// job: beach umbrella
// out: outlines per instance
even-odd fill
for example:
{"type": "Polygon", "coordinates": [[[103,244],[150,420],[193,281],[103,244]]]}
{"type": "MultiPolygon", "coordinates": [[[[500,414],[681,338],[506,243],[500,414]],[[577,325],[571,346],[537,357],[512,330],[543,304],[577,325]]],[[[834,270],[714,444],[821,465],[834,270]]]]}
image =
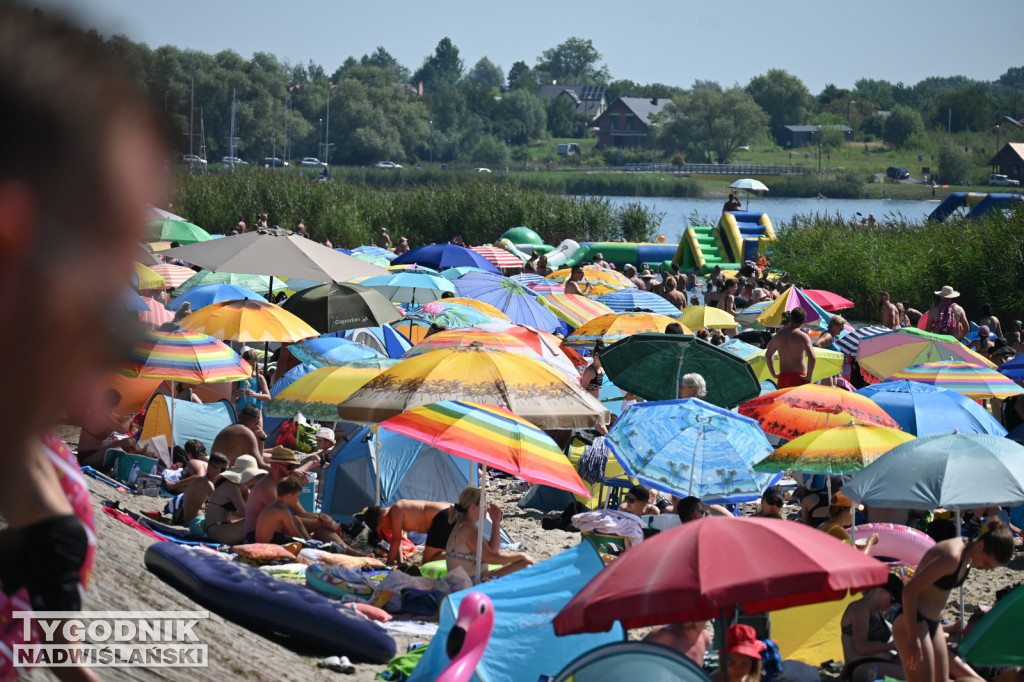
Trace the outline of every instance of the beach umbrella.
{"type": "Polygon", "coordinates": [[[265,301],[247,300],[235,300],[211,304],[191,313],[179,322],[182,329],[204,333],[221,339],[245,342],[292,342],[307,338],[318,336],[318,332],[293,314],[265,301]]]}
{"type": "Polygon", "coordinates": [[[718,308],[700,305],[686,307],[681,311],[680,322],[690,329],[734,329],[738,326],[735,317],[727,312],[718,308]]]}
{"type": "Polygon", "coordinates": [[[540,275],[533,273],[522,273],[513,275],[509,278],[518,282],[531,291],[542,296],[554,293],[564,293],[564,285],[550,280],[540,275]]]}
{"type": "Polygon", "coordinates": [[[439,274],[447,279],[453,280],[471,272],[484,272],[493,273],[493,270],[486,270],[481,268],[470,266],[460,266],[445,269],[439,274]]]}
{"type": "Polygon", "coordinates": [[[401,330],[409,330],[405,334],[413,343],[422,340],[425,330],[417,336],[416,330],[435,325],[447,329],[464,328],[473,326],[477,324],[495,321],[491,316],[470,306],[458,304],[430,302],[409,309],[404,319],[394,325],[401,330]]]}
{"type": "Polygon", "coordinates": [[[819,305],[822,309],[828,312],[838,311],[851,308],[855,305],[852,301],[830,291],[810,289],[804,289],[802,293],[819,305]]]}
{"type": "Polygon", "coordinates": [[[808,432],[848,423],[852,418],[867,424],[896,428],[900,426],[881,407],[866,397],[843,389],[815,384],[809,384],[801,386],[780,389],[745,402],[739,406],[739,412],[758,421],[765,433],[789,440],[808,432]]]}
{"type": "Polygon", "coordinates": [[[1024,393],[1024,388],[996,370],[960,361],[949,361],[945,362],[929,362],[909,367],[890,376],[889,381],[905,379],[932,384],[953,390],[970,398],[982,399],[995,398],[1004,398],[1024,393]]]}
{"type": "Polygon", "coordinates": [[[1017,355],[1012,359],[997,368],[1000,373],[1009,378],[1015,381],[1024,381],[1024,352],[1017,355]]]}
{"type": "Polygon", "coordinates": [[[244,299],[261,301],[265,300],[262,296],[246,288],[230,284],[208,284],[190,288],[183,294],[176,297],[165,307],[176,312],[186,303],[190,304],[193,311],[198,310],[210,304],[233,300],[244,300],[244,299]]]}
{"type": "Polygon", "coordinates": [[[370,245],[363,245],[352,249],[352,255],[355,257],[358,253],[385,258],[389,261],[396,259],[398,255],[387,249],[370,245]]]}
{"type": "Polygon", "coordinates": [[[806,320],[808,324],[813,323],[822,329],[826,327],[832,315],[823,309],[800,289],[795,286],[791,286],[766,308],[757,318],[757,322],[767,327],[775,327],[782,326],[782,314],[801,306],[807,313],[806,320]]]}
{"type": "MultiPolygon", "coordinates": [[[[448,243],[421,246],[410,250],[398,256],[391,261],[392,265],[409,264],[416,264],[442,270],[453,267],[470,266],[498,274],[499,270],[490,260],[474,250],[459,245],[448,243]]],[[[517,259],[517,266],[522,267],[517,259]]]]}
{"type": "Polygon", "coordinates": [[[915,381],[899,380],[874,384],[860,389],[858,393],[869,398],[879,405],[897,422],[903,430],[919,437],[939,433],[950,433],[955,430],[964,433],[986,433],[1001,437],[1006,435],[1007,431],[990,412],[973,400],[957,392],[938,386],[915,381]]]}
{"type": "Polygon", "coordinates": [[[610,417],[609,411],[573,381],[544,362],[512,353],[493,351],[474,345],[440,350],[404,360],[375,378],[338,406],[338,415],[344,420],[365,423],[380,422],[413,407],[441,400],[472,398],[474,402],[500,405],[545,429],[590,428],[599,423],[607,423],[610,417]]]}
{"type": "Polygon", "coordinates": [[[891,334],[895,330],[880,326],[867,326],[843,333],[838,339],[834,340],[833,344],[842,352],[849,355],[855,355],[858,353],[861,340],[884,334],[891,334]]]}
{"type": "Polygon", "coordinates": [[[745,308],[738,310],[735,316],[735,320],[740,323],[746,325],[752,325],[757,322],[759,316],[773,304],[774,300],[765,300],[751,305],[745,308]]]}
{"type": "Polygon", "coordinates": [[[983,616],[970,630],[961,641],[958,650],[959,654],[972,664],[999,666],[1019,666],[1024,664],[1024,649],[1022,645],[1021,634],[1024,630],[1024,586],[1019,585],[1008,594],[997,601],[990,611],[983,616]]]}
{"type": "Polygon", "coordinates": [[[208,241],[212,239],[210,234],[198,226],[179,218],[163,218],[148,222],[146,230],[148,241],[160,241],[177,242],[182,245],[186,245],[208,241]]]}
{"type": "Polygon", "coordinates": [[[491,246],[477,246],[469,248],[499,268],[522,268],[524,264],[519,258],[507,250],[491,246]]]}
{"type": "Polygon", "coordinates": [[[391,272],[396,272],[408,270],[413,270],[418,272],[422,272],[435,275],[439,275],[440,271],[437,269],[413,263],[395,264],[393,260],[392,262],[384,268],[391,272]]]}
{"type": "Polygon", "coordinates": [[[162,276],[161,276],[150,268],[137,262],[134,265],[134,271],[132,275],[132,283],[137,290],[157,289],[165,286],[165,282],[162,276]]]}
{"type": "Polygon", "coordinates": [[[158,220],[171,219],[185,221],[185,218],[160,208],[153,206],[149,206],[147,209],[147,217],[150,222],[158,220]]]}
{"type": "Polygon", "coordinates": [[[424,305],[424,307],[429,306],[435,310],[439,308],[446,309],[451,305],[462,306],[467,306],[487,315],[495,321],[502,321],[511,322],[510,318],[503,312],[491,304],[471,298],[463,297],[451,297],[433,301],[424,305]]]}
{"type": "Polygon", "coordinates": [[[693,335],[637,334],[626,338],[603,351],[600,357],[607,376],[620,389],[649,400],[670,400],[678,398],[678,390],[682,376],[690,372],[703,376],[707,386],[706,402],[729,409],[760,394],[760,385],[749,363],[693,335]]]}
{"type": "Polygon", "coordinates": [[[881,455],[899,445],[916,437],[897,429],[854,422],[846,424],[808,432],[788,442],[754,465],[756,471],[768,473],[782,472],[788,470],[813,474],[852,474],[862,470],[881,455]]]}
{"type": "Polygon", "coordinates": [[[175,313],[169,310],[160,302],[150,297],[140,297],[146,307],[145,311],[139,312],[139,319],[146,326],[154,328],[173,321],[175,317],[175,313]]]}
{"type": "Polygon", "coordinates": [[[164,257],[178,258],[209,270],[283,277],[293,277],[324,282],[341,281],[357,277],[385,274],[383,269],[335,251],[314,241],[279,228],[268,228],[164,251],[164,257]]]}
{"type": "Polygon", "coordinates": [[[497,321],[474,325],[475,328],[493,332],[500,332],[518,339],[534,350],[547,362],[567,375],[578,380],[579,374],[574,361],[561,346],[561,339],[553,334],[524,325],[519,325],[509,322],[497,321]]]}
{"type": "Polygon", "coordinates": [[[484,475],[481,484],[480,512],[476,558],[476,579],[479,583],[486,510],[486,472],[491,466],[533,483],[547,485],[589,498],[589,491],[561,449],[548,435],[528,421],[503,407],[467,401],[446,400],[419,406],[382,422],[380,428],[402,434],[454,455],[482,463],[484,475]]]}
{"type": "Polygon", "coordinates": [[[423,354],[456,346],[466,346],[478,343],[487,349],[519,354],[536,359],[542,359],[541,355],[529,345],[523,341],[511,335],[500,332],[495,332],[477,328],[452,330],[436,333],[424,339],[405,352],[401,359],[419,356],[423,354]]]}
{"type": "Polygon", "coordinates": [[[953,360],[992,368],[996,367],[993,363],[967,347],[951,336],[930,333],[912,328],[896,330],[892,333],[870,337],[861,341],[857,353],[857,359],[862,369],[878,379],[884,379],[912,366],[926,363],[953,360]]]}
{"type": "Polygon", "coordinates": [[[620,340],[635,336],[639,334],[663,333],[667,325],[677,322],[670,317],[649,313],[609,313],[592,319],[579,327],[563,340],[564,345],[577,348],[593,348],[596,342],[601,341],[608,345],[620,340]]]}
{"type": "Polygon", "coordinates": [[[390,264],[390,259],[383,256],[375,255],[367,253],[356,252],[352,252],[346,255],[350,255],[355,259],[378,267],[385,268],[390,264]]]}
{"type": "Polygon", "coordinates": [[[319,367],[302,375],[277,392],[265,408],[265,413],[271,416],[282,417],[290,417],[300,412],[306,417],[325,422],[337,421],[337,405],[386,368],[395,365],[397,361],[380,362],[371,358],[371,362],[355,361],[339,365],[319,367]]]}
{"type": "Polygon", "coordinates": [[[331,282],[305,289],[289,297],[280,307],[294,314],[322,333],[327,333],[365,327],[373,327],[400,320],[402,315],[390,300],[378,290],[360,284],[331,282]]]}
{"type": "Polygon", "coordinates": [[[560,293],[552,293],[552,294],[540,297],[537,300],[557,317],[575,327],[580,327],[591,320],[603,315],[614,314],[613,310],[602,303],[584,296],[560,293]]]}
{"type": "Polygon", "coordinates": [[[205,270],[196,274],[177,288],[172,295],[180,296],[194,288],[214,284],[228,284],[246,289],[258,294],[265,295],[270,291],[270,276],[240,273],[218,272],[205,270]]]}
{"type": "Polygon", "coordinates": [[[160,263],[150,266],[151,270],[161,276],[164,280],[164,284],[162,288],[175,288],[181,285],[197,273],[190,268],[168,263],[160,263]]]}
{"type": "Polygon", "coordinates": [[[381,357],[380,353],[363,345],[349,339],[334,337],[321,337],[303,341],[289,346],[289,352],[301,362],[318,366],[326,366],[335,365],[365,358],[381,357]]]}
{"type": "Polygon", "coordinates": [[[470,273],[453,281],[459,296],[478,300],[492,305],[500,310],[513,322],[527,325],[550,332],[558,329],[560,325],[558,319],[546,308],[537,301],[538,295],[511,279],[482,273],[470,273]]]}
{"type": "Polygon", "coordinates": [[[753,464],[771,454],[772,448],[756,421],[695,398],[637,403],[624,413],[610,430],[605,440],[628,475],[643,484],[679,497],[696,496],[707,502],[733,503],[757,499],[769,484],[771,476],[754,471],[753,464]]]}
{"type": "MultiPolygon", "coordinates": [[[[291,368],[275,382],[269,388],[272,399],[276,397],[283,389],[290,385],[303,376],[319,368],[311,364],[303,363],[291,368]]],[[[337,419],[335,417],[332,421],[337,419]]]]}
{"type": "MultiPolygon", "coordinates": [[[[774,379],[768,369],[766,359],[766,350],[746,343],[735,338],[730,338],[717,347],[736,355],[748,361],[760,381],[771,381],[774,379]]],[[[812,351],[816,359],[811,381],[817,382],[823,379],[839,375],[841,373],[844,357],[842,353],[821,348],[814,347],[812,351]]]]}
{"type": "Polygon", "coordinates": [[[350,340],[365,346],[390,358],[396,358],[414,345],[405,336],[388,324],[378,326],[357,328],[324,334],[325,338],[334,336],[350,340]]]}
{"type": "Polygon", "coordinates": [[[130,287],[125,287],[120,303],[122,308],[127,311],[141,312],[145,312],[149,310],[147,303],[143,299],[135,290],[130,287]]]}
{"type": "Polygon", "coordinates": [[[889,572],[886,565],[816,529],[804,525],[767,518],[707,517],[666,530],[629,549],[591,580],[558,614],[553,622],[557,635],[606,631],[618,620],[626,629],[660,624],[730,617],[739,608],[749,614],[844,598],[850,593],[885,583],[889,572]]]}
{"type": "Polygon", "coordinates": [[[770,189],[763,183],[755,179],[747,178],[734,181],[729,187],[735,189],[742,189],[746,191],[747,203],[746,208],[749,209],[749,191],[766,192],[770,189]]]}
{"type": "MultiPolygon", "coordinates": [[[[626,277],[615,271],[594,266],[583,266],[584,277],[578,284],[585,295],[598,297],[605,294],[624,289],[635,289],[636,285],[626,277]]],[[[549,280],[563,284],[571,277],[571,268],[565,268],[556,271],[547,276],[549,280]]]]}
{"type": "Polygon", "coordinates": [[[392,272],[362,280],[360,284],[377,290],[392,302],[407,304],[420,304],[438,299],[445,292],[455,292],[455,286],[448,280],[440,276],[413,270],[405,270],[398,272],[392,272]]]}
{"type": "Polygon", "coordinates": [[[605,294],[597,298],[597,301],[605,305],[613,312],[628,312],[638,308],[648,310],[654,313],[675,318],[680,318],[682,312],[667,300],[655,293],[636,289],[625,289],[605,294]]]}

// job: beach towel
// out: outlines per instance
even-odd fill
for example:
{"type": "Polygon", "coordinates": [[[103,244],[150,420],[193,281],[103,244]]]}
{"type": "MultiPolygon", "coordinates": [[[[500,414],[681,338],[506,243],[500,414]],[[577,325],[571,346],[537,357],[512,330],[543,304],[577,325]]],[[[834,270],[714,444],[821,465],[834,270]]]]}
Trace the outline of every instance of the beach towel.
{"type": "Polygon", "coordinates": [[[583,480],[588,483],[598,483],[604,479],[609,453],[605,448],[605,436],[599,436],[590,444],[585,447],[583,453],[580,457],[578,467],[578,472],[583,480]]]}
{"type": "Polygon", "coordinates": [[[572,523],[583,532],[596,532],[601,534],[622,536],[630,541],[630,546],[642,542],[644,538],[642,521],[639,517],[628,512],[617,510],[605,509],[585,512],[572,517],[572,523]]]}

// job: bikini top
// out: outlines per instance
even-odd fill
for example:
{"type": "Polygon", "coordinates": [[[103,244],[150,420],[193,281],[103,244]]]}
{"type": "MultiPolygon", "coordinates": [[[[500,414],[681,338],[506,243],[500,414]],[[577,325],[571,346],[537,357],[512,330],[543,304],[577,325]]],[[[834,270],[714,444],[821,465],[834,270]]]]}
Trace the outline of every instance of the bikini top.
{"type": "Polygon", "coordinates": [[[963,566],[967,556],[966,547],[955,570],[950,574],[945,575],[936,580],[933,584],[940,589],[948,591],[960,586],[965,582],[971,570],[971,566],[968,566],[962,577],[957,578],[963,566]]]}
{"type": "MultiPolygon", "coordinates": [[[[867,637],[867,641],[872,642],[889,642],[892,637],[892,633],[891,628],[886,620],[880,615],[876,613],[871,613],[869,617],[867,637]]],[[[852,625],[846,625],[841,627],[841,634],[845,635],[852,636],[852,625]]]]}

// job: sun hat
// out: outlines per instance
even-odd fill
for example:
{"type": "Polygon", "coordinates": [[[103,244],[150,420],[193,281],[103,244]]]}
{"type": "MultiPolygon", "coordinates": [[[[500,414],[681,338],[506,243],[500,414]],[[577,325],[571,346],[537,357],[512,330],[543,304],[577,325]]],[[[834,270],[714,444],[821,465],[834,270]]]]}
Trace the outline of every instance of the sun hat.
{"type": "Polygon", "coordinates": [[[594,257],[595,260],[603,259],[603,255],[601,252],[597,252],[594,257]]]}
{"type": "Polygon", "coordinates": [[[739,654],[748,656],[757,659],[761,659],[761,653],[767,646],[757,638],[756,632],[752,626],[745,624],[735,624],[728,627],[726,638],[726,649],[729,654],[739,654]]]}
{"type": "Polygon", "coordinates": [[[639,501],[646,503],[650,500],[650,492],[648,488],[641,483],[630,488],[625,495],[626,502],[639,501]],[[634,498],[631,500],[628,498],[634,498]]]}
{"type": "Polygon", "coordinates": [[[334,431],[326,427],[322,427],[316,432],[315,437],[318,438],[323,438],[331,442],[332,444],[336,442],[334,431]]]}
{"type": "Polygon", "coordinates": [[[936,296],[946,299],[959,297],[960,293],[948,285],[944,285],[940,291],[934,292],[936,296]]]}
{"type": "Polygon", "coordinates": [[[751,295],[752,301],[757,302],[763,300],[767,298],[767,294],[763,288],[758,287],[753,289],[751,295]]]}
{"type": "Polygon", "coordinates": [[[238,484],[245,484],[257,476],[268,473],[266,471],[259,468],[255,458],[250,455],[242,455],[237,458],[233,466],[221,473],[222,477],[231,482],[238,484]]]}
{"type": "Polygon", "coordinates": [[[651,278],[652,280],[655,276],[650,269],[644,268],[640,276],[642,279],[646,279],[651,278]]]}
{"type": "Polygon", "coordinates": [[[268,461],[273,462],[289,464],[299,464],[299,461],[294,450],[282,446],[278,446],[269,451],[271,455],[268,461]]]}

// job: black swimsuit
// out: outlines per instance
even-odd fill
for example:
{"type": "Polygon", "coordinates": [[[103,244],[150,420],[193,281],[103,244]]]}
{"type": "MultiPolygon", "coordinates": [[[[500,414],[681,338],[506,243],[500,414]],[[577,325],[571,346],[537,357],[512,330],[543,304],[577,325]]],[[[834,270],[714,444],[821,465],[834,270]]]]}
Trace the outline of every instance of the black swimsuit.
{"type": "MultiPolygon", "coordinates": [[[[867,641],[886,643],[892,639],[892,631],[887,621],[880,615],[872,612],[869,617],[867,637],[867,641]]],[[[856,669],[863,665],[882,663],[893,663],[894,659],[890,657],[868,656],[846,663],[842,679],[851,680],[856,669]]],[[[841,634],[852,636],[852,625],[841,626],[841,634]]]]}
{"type": "MultiPolygon", "coordinates": [[[[965,548],[956,569],[952,573],[945,575],[934,581],[933,585],[938,588],[946,591],[950,591],[962,585],[966,580],[972,567],[968,565],[962,576],[958,576],[967,558],[967,548],[965,548]]],[[[940,625],[940,621],[929,619],[918,612],[916,621],[927,623],[930,635],[934,637],[937,632],[940,625]]]]}

